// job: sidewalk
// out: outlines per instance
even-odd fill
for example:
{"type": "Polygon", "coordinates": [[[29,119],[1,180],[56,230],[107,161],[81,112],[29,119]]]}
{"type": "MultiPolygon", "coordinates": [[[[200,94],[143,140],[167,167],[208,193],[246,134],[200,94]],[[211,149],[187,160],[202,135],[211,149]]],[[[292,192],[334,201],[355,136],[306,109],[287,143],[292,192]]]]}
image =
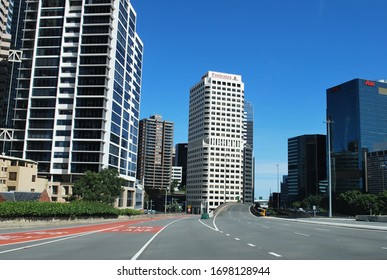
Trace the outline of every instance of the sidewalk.
{"type": "Polygon", "coordinates": [[[298,222],[303,223],[316,224],[334,226],[350,228],[357,229],[376,230],[387,231],[387,223],[379,222],[356,221],[356,218],[330,218],[326,217],[306,218],[281,218],[270,216],[269,219],[279,219],[284,220],[290,222],[298,222]]]}

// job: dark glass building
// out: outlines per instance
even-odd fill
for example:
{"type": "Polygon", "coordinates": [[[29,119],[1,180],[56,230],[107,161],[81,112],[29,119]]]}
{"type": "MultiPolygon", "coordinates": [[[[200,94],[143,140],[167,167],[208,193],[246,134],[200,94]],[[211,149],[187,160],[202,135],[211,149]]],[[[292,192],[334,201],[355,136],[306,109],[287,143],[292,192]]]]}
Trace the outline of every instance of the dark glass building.
{"type": "Polygon", "coordinates": [[[245,100],[245,108],[244,106],[245,114],[245,118],[244,122],[245,130],[244,129],[245,134],[245,138],[246,142],[244,148],[244,161],[243,176],[244,174],[243,181],[243,195],[245,203],[254,203],[254,164],[253,141],[254,129],[253,131],[254,121],[254,109],[253,104],[245,100]]]}
{"type": "Polygon", "coordinates": [[[387,150],[382,151],[372,152],[367,154],[367,168],[366,172],[367,176],[367,192],[374,194],[376,194],[387,190],[387,150]]]}
{"type": "Polygon", "coordinates": [[[174,165],[177,166],[181,166],[182,168],[182,179],[181,186],[186,186],[187,170],[187,159],[188,143],[179,143],[175,145],[175,160],[174,165]]]}
{"type": "Polygon", "coordinates": [[[362,191],[368,191],[366,176],[366,158],[368,152],[382,151],[387,149],[387,83],[382,81],[373,81],[361,79],[355,79],[334,87],[327,89],[327,117],[331,122],[331,130],[332,174],[332,187],[334,192],[341,192],[353,189],[358,189],[362,191]]]}
{"type": "Polygon", "coordinates": [[[303,199],[311,195],[316,195],[320,193],[319,189],[320,181],[326,180],[326,135],[304,135],[288,139],[288,178],[287,187],[288,193],[284,195],[288,196],[288,205],[295,201],[303,199]]]}

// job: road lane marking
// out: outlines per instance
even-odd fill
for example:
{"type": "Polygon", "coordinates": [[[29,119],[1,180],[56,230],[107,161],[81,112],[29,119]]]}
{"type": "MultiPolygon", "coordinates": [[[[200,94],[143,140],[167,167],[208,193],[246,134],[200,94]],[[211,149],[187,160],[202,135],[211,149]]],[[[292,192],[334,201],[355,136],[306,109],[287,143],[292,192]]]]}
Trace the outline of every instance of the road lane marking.
{"type": "Polygon", "coordinates": [[[220,213],[229,207],[231,205],[226,205],[222,207],[215,215],[213,219],[213,225],[216,231],[220,231],[219,230],[216,224],[216,219],[219,214],[220,213]]]}
{"type": "Polygon", "coordinates": [[[211,229],[211,230],[218,231],[221,233],[222,233],[224,232],[220,231],[216,228],[210,226],[206,224],[200,219],[198,221],[203,225],[211,229]]]}
{"type": "Polygon", "coordinates": [[[250,243],[246,244],[251,247],[256,247],[256,245],[250,243]]]}
{"type": "MultiPolygon", "coordinates": [[[[93,231],[80,234],[75,234],[62,238],[48,241],[41,243],[25,246],[12,249],[4,251],[0,251],[0,254],[3,254],[16,251],[27,249],[31,248],[45,245],[49,244],[66,240],[78,237],[80,237],[96,233],[109,230],[114,230],[112,229],[123,227],[123,225],[122,225],[114,227],[98,230],[93,231]]],[[[53,238],[49,238],[49,239],[58,238],[56,237],[51,237],[53,238]]],[[[31,241],[27,241],[25,242],[29,242],[31,241]]]]}
{"type": "Polygon", "coordinates": [[[26,237],[23,236],[15,236],[7,235],[9,236],[5,235],[1,235],[3,236],[0,236],[0,240],[8,240],[21,239],[26,237]]]}
{"type": "Polygon", "coordinates": [[[230,234],[226,234],[226,236],[230,236],[230,234]]]}
{"type": "Polygon", "coordinates": [[[266,226],[262,226],[265,228],[270,229],[270,227],[266,226]]]}
{"type": "Polygon", "coordinates": [[[329,232],[330,230],[329,229],[317,228],[315,228],[315,230],[329,232]]]}
{"type": "Polygon", "coordinates": [[[282,255],[277,254],[273,252],[267,252],[270,254],[276,257],[282,257],[282,255]]]}
{"type": "Polygon", "coordinates": [[[381,249],[387,250],[387,247],[381,247],[381,249]]]}
{"type": "MultiPolygon", "coordinates": [[[[17,244],[28,243],[33,241],[40,242],[44,240],[50,240],[50,239],[63,237],[76,235],[77,234],[81,234],[86,232],[90,232],[105,228],[108,226],[111,228],[117,227],[118,228],[122,226],[133,224],[137,224],[139,220],[135,220],[131,221],[112,222],[102,223],[95,223],[88,225],[69,226],[51,229],[39,230],[35,230],[23,232],[19,232],[9,233],[5,234],[1,233],[0,236],[13,236],[20,235],[24,238],[10,239],[9,237],[5,238],[0,238],[0,247],[4,246],[8,246],[12,244],[17,244]]],[[[152,219],[146,219],[143,221],[152,221],[152,219]]],[[[156,218],[153,220],[160,220],[163,218],[156,218]]]]}
{"type": "Polygon", "coordinates": [[[303,236],[310,237],[310,235],[296,232],[294,232],[294,234],[303,236]]]}
{"type": "Polygon", "coordinates": [[[235,238],[235,240],[240,241],[240,239],[239,238],[235,238]]]}
{"type": "Polygon", "coordinates": [[[132,260],[136,260],[144,251],[157,236],[165,229],[169,226],[176,222],[183,220],[181,219],[177,219],[179,220],[175,220],[169,223],[165,226],[163,228],[150,238],[150,239],[136,254],[130,259],[132,260]]]}
{"type": "Polygon", "coordinates": [[[112,230],[113,232],[128,233],[151,233],[159,231],[162,227],[163,226],[129,226],[120,229],[116,229],[112,230]]]}

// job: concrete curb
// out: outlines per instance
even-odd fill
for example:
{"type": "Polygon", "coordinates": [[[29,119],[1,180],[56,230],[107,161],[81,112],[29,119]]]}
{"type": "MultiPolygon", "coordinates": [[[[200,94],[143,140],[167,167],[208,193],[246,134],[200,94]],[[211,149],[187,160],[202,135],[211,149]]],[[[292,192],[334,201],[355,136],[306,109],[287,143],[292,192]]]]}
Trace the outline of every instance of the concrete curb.
{"type": "Polygon", "coordinates": [[[386,226],[368,225],[352,224],[346,223],[333,222],[321,221],[311,221],[296,219],[290,219],[274,217],[270,216],[272,217],[265,217],[268,219],[276,219],[291,222],[295,222],[312,224],[316,224],[332,226],[349,228],[358,229],[374,230],[387,231],[387,224],[386,226]]]}
{"type": "Polygon", "coordinates": [[[387,216],[385,215],[381,216],[361,215],[356,215],[356,221],[364,221],[381,222],[387,222],[387,216]]]}

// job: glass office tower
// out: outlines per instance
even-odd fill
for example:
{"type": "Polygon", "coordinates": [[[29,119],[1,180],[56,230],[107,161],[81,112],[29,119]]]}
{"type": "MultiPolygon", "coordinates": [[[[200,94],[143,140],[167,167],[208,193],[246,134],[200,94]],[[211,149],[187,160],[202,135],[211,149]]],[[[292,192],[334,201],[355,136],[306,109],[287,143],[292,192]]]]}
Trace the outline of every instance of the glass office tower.
{"type": "Polygon", "coordinates": [[[337,192],[341,192],[353,189],[358,189],[364,191],[368,191],[366,176],[366,156],[368,152],[387,150],[387,84],[383,81],[373,81],[361,79],[355,79],[331,88],[327,90],[327,118],[332,121],[331,126],[332,175],[332,182],[333,190],[337,192]]]}
{"type": "Polygon", "coordinates": [[[129,186],[133,186],[135,182],[142,68],[143,44],[136,32],[136,13],[128,0],[88,0],[82,1],[66,0],[19,1],[18,9],[24,11],[18,20],[19,25],[15,33],[19,38],[23,55],[22,61],[17,68],[17,79],[13,79],[14,104],[9,104],[12,108],[12,127],[17,131],[9,153],[14,156],[39,161],[39,174],[58,182],[72,182],[86,171],[97,171],[109,167],[117,169],[122,177],[127,180],[129,186]]]}
{"type": "Polygon", "coordinates": [[[319,186],[321,181],[326,180],[326,136],[324,135],[312,134],[314,135],[304,135],[293,137],[288,139],[288,182],[286,195],[289,199],[285,202],[289,205],[293,202],[300,201],[309,196],[320,194],[319,186]]]}

